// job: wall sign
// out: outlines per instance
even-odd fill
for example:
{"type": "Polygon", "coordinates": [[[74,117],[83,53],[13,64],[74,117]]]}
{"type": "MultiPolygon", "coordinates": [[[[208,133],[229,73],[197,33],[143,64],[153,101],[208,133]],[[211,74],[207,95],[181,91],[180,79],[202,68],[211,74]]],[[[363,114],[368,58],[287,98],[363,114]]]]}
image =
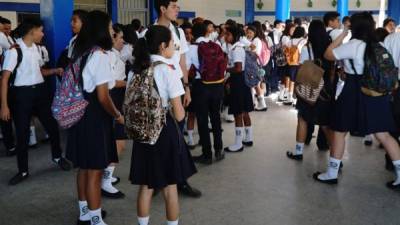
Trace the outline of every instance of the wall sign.
{"type": "Polygon", "coordinates": [[[226,10],[225,14],[227,18],[228,17],[242,17],[242,11],[240,10],[226,10]]]}

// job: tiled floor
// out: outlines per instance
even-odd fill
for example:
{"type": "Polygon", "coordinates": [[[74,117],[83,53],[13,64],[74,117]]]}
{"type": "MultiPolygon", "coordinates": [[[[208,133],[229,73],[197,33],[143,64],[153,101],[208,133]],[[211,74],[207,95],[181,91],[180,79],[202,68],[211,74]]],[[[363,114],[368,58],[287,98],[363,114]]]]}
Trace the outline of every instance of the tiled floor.
{"type": "MultiPolygon", "coordinates": [[[[347,151],[344,161],[345,165],[339,186],[328,186],[314,182],[311,177],[314,171],[326,168],[327,152],[317,152],[314,139],[311,146],[306,147],[304,162],[294,162],[287,159],[284,153],[294,145],[296,118],[296,112],[288,106],[280,106],[270,103],[269,112],[251,114],[254,122],[255,147],[246,149],[243,153],[228,155],[224,161],[208,166],[199,166],[199,172],[189,182],[203,191],[204,197],[197,199],[181,198],[181,224],[186,225],[311,225],[400,225],[400,192],[389,191],[384,184],[394,175],[384,170],[384,153],[376,147],[364,147],[360,138],[349,137],[347,151]]],[[[74,225],[77,217],[76,191],[74,181],[76,173],[59,171],[50,161],[49,146],[44,145],[30,151],[30,179],[14,188],[7,185],[8,180],[16,171],[16,159],[0,157],[0,225],[74,225]]],[[[109,213],[106,222],[110,225],[136,225],[135,203],[137,188],[128,183],[131,150],[126,151],[115,173],[124,179],[118,186],[127,196],[122,200],[104,200],[103,206],[109,213]]],[[[154,199],[151,217],[151,224],[156,225],[165,224],[163,199],[159,196],[154,199]]],[[[233,140],[233,124],[224,124],[224,142],[229,145],[233,140]]],[[[199,148],[192,154],[199,155],[199,148]]]]}

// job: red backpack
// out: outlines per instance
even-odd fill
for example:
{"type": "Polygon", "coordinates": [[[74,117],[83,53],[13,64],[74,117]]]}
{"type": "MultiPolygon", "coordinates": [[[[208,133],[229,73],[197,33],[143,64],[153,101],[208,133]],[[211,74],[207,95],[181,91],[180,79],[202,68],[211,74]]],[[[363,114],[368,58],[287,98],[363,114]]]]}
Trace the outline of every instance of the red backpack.
{"type": "Polygon", "coordinates": [[[201,42],[198,46],[198,53],[200,65],[199,72],[201,75],[202,82],[206,84],[221,83],[224,81],[225,73],[227,66],[227,59],[224,53],[219,45],[211,41],[207,42],[201,42]]]}

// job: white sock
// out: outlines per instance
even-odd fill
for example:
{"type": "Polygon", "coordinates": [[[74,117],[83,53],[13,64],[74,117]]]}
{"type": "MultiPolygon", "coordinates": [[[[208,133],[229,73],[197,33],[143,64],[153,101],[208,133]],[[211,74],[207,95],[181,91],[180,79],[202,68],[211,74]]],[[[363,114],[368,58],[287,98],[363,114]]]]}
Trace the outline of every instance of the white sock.
{"type": "Polygon", "coordinates": [[[288,93],[288,101],[292,101],[293,99],[293,93],[288,93]]]}
{"type": "Polygon", "coordinates": [[[279,95],[279,99],[283,99],[285,94],[285,89],[283,88],[281,88],[279,95]]]}
{"type": "Polygon", "coordinates": [[[188,136],[188,145],[194,145],[194,140],[193,136],[194,130],[187,130],[188,136]]]}
{"type": "Polygon", "coordinates": [[[245,136],[244,141],[247,142],[252,142],[253,140],[253,131],[251,126],[249,127],[245,127],[245,136]]]}
{"type": "Polygon", "coordinates": [[[368,141],[372,142],[373,140],[373,135],[366,135],[364,138],[364,142],[367,141],[368,141]]]}
{"type": "Polygon", "coordinates": [[[175,220],[177,221],[167,221],[167,225],[178,225],[179,220],[175,220]]]}
{"type": "Polygon", "coordinates": [[[30,126],[30,135],[29,142],[29,146],[36,145],[37,143],[35,128],[34,126],[30,126]]]}
{"type": "Polygon", "coordinates": [[[113,194],[119,192],[116,188],[112,186],[112,175],[115,168],[115,166],[110,166],[105,169],[104,168],[102,183],[102,188],[103,190],[113,194]]]}
{"type": "Polygon", "coordinates": [[[102,218],[101,211],[101,207],[100,209],[94,210],[90,210],[91,221],[91,225],[106,225],[103,220],[102,218]]]}
{"type": "Polygon", "coordinates": [[[237,151],[241,149],[243,146],[242,142],[243,140],[243,136],[244,128],[242,127],[236,127],[235,130],[235,144],[231,146],[229,146],[229,150],[233,151],[237,151]]]}
{"type": "Polygon", "coordinates": [[[79,220],[82,221],[90,221],[91,219],[89,212],[88,205],[87,201],[78,201],[79,205],[80,213],[79,220]]]}
{"type": "Polygon", "coordinates": [[[151,217],[138,217],[138,221],[139,225],[148,225],[149,221],[149,218],[151,217]]]}
{"type": "Polygon", "coordinates": [[[340,168],[341,162],[341,160],[330,157],[329,160],[328,168],[326,173],[320,174],[318,177],[319,179],[324,180],[337,179],[338,177],[338,173],[340,168]]]}
{"type": "Polygon", "coordinates": [[[304,143],[301,143],[297,142],[295,148],[295,155],[303,155],[304,145],[304,143]]]}
{"type": "Polygon", "coordinates": [[[395,167],[396,178],[395,183],[394,181],[393,185],[400,185],[400,160],[396,160],[398,161],[393,161],[394,169],[395,167]]]}
{"type": "Polygon", "coordinates": [[[264,97],[265,96],[259,96],[258,99],[258,107],[262,109],[267,107],[266,104],[264,97]]]}
{"type": "Polygon", "coordinates": [[[117,181],[118,179],[115,177],[111,177],[111,181],[112,183],[117,181]]]}

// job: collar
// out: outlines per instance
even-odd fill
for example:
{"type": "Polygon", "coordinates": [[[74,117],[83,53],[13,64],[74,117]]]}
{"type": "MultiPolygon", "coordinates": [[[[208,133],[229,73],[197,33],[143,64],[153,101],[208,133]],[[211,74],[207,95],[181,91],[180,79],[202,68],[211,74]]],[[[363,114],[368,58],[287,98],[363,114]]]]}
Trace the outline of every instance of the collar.
{"type": "Polygon", "coordinates": [[[206,42],[206,43],[210,42],[210,39],[205,37],[199,37],[196,41],[196,43],[206,42]]]}
{"type": "Polygon", "coordinates": [[[18,40],[16,41],[18,45],[19,45],[21,49],[29,49],[34,48],[37,46],[33,43],[31,47],[28,47],[25,43],[22,38],[18,38],[20,39],[16,39],[18,40]]]}
{"type": "Polygon", "coordinates": [[[232,50],[236,48],[237,47],[243,47],[245,46],[241,43],[240,42],[239,40],[238,42],[237,42],[230,47],[230,50],[232,50]]]}
{"type": "Polygon", "coordinates": [[[171,60],[159,55],[151,55],[151,62],[153,62],[160,61],[169,65],[172,64],[171,60]]]}
{"type": "Polygon", "coordinates": [[[335,30],[331,27],[327,27],[326,30],[327,32],[333,30],[335,30]]]}

